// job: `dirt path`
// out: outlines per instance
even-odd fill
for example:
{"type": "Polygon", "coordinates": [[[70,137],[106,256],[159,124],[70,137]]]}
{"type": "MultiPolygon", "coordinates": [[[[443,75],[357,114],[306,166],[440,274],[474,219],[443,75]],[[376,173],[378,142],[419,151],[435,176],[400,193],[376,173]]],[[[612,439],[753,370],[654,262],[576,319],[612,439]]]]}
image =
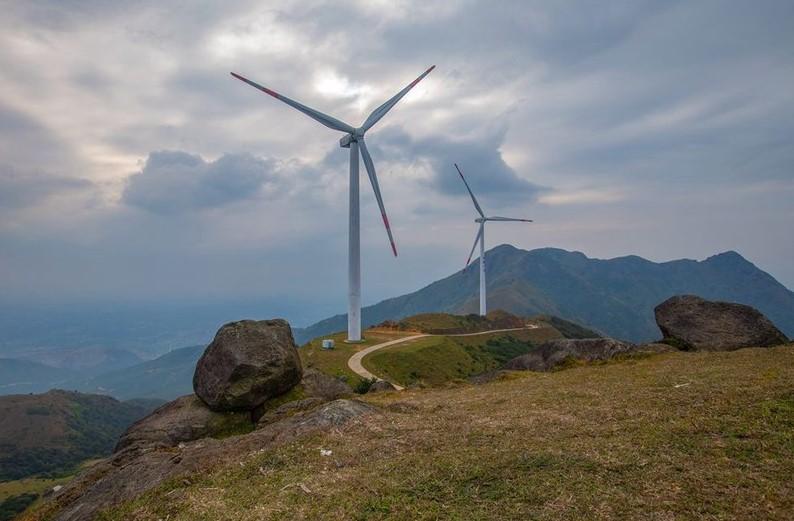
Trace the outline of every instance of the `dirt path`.
{"type": "MultiPolygon", "coordinates": [[[[536,329],[541,327],[535,324],[529,324],[525,327],[494,330],[462,334],[439,335],[421,334],[405,337],[374,345],[356,353],[348,359],[348,367],[355,373],[364,378],[370,379],[374,378],[380,380],[378,376],[373,374],[363,367],[362,362],[364,357],[375,351],[401,343],[421,338],[431,336],[465,337],[504,332],[524,330],[527,329],[536,329]]],[[[403,387],[393,382],[390,383],[398,390],[403,390],[403,387]]]]}

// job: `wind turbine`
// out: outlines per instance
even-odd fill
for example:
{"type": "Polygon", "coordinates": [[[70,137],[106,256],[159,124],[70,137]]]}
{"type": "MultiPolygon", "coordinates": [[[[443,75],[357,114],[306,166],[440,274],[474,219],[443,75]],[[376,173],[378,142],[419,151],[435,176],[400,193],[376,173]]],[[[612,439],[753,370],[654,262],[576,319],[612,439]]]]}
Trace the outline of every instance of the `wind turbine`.
{"type": "Polygon", "coordinates": [[[373,162],[364,140],[364,134],[391,110],[413,87],[436,67],[432,66],[416,79],[372,112],[360,127],[354,127],[337,119],[302,104],[233,72],[232,76],[268,94],[294,108],[327,127],[345,134],[340,140],[340,147],[350,149],[349,189],[349,222],[348,267],[349,290],[348,295],[348,341],[353,342],[361,341],[361,289],[360,266],[360,217],[359,194],[359,149],[378,204],[394,256],[398,255],[382,198],[373,162]]]}
{"type": "Polygon", "coordinates": [[[485,224],[488,221],[504,221],[527,222],[533,222],[532,220],[515,218],[511,218],[495,216],[487,217],[484,213],[456,162],[454,165],[465,185],[472,199],[474,206],[480,217],[474,220],[479,224],[479,230],[477,234],[471,251],[467,260],[466,266],[468,266],[478,242],[480,246],[480,260],[479,264],[480,286],[479,294],[480,298],[480,316],[486,316],[486,285],[485,262],[485,248],[484,244],[485,224]]]}

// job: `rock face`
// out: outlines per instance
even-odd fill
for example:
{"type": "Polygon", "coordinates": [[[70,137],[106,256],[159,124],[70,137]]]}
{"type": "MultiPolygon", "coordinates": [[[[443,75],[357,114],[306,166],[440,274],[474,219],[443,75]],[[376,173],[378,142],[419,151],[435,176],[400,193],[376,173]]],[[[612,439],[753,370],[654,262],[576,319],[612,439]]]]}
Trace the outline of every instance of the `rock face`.
{"type": "Polygon", "coordinates": [[[118,441],[114,452],[118,452],[132,447],[142,449],[173,447],[180,443],[213,436],[253,429],[249,414],[244,412],[213,412],[195,395],[191,394],[179,398],[160,407],[150,415],[131,425],[118,441]]]}
{"type": "Polygon", "coordinates": [[[505,365],[503,369],[512,370],[549,371],[571,359],[589,361],[610,359],[616,355],[636,351],[636,345],[609,338],[594,338],[592,339],[567,339],[553,340],[542,344],[536,349],[528,354],[522,355],[511,360],[505,365]]]}
{"type": "Polygon", "coordinates": [[[222,327],[197,363],[193,381],[195,393],[214,411],[252,410],[268,399],[287,392],[301,380],[302,369],[299,357],[289,324],[281,319],[258,321],[246,320],[227,324],[222,327]]]}
{"type": "Polygon", "coordinates": [[[655,307],[656,322],[667,342],[683,350],[730,350],[746,347],[768,347],[785,343],[789,340],[762,314],[752,307],[740,304],[709,301],[693,295],[673,296],[655,307]]]}

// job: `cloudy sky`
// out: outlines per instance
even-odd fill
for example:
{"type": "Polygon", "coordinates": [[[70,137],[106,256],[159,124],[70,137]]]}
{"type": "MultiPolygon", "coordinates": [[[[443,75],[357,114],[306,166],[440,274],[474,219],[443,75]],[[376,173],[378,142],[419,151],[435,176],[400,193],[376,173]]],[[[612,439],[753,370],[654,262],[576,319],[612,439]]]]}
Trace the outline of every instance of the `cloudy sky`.
{"type": "Polygon", "coordinates": [[[345,309],[347,222],[347,151],[338,147],[338,134],[229,76],[232,70],[358,126],[369,112],[434,63],[438,67],[367,135],[401,256],[393,259],[366,177],[362,175],[362,238],[364,301],[368,303],[415,289],[461,268],[474,238],[473,208],[451,164],[459,162],[488,213],[534,218],[534,225],[508,224],[489,228],[490,247],[506,241],[522,248],[562,247],[605,259],[634,253],[656,261],[703,257],[733,249],[794,288],[794,2],[726,2],[722,1],[506,2],[443,1],[250,1],[0,1],[0,291],[5,299],[36,302],[197,300],[287,296],[326,311],[345,309]]]}

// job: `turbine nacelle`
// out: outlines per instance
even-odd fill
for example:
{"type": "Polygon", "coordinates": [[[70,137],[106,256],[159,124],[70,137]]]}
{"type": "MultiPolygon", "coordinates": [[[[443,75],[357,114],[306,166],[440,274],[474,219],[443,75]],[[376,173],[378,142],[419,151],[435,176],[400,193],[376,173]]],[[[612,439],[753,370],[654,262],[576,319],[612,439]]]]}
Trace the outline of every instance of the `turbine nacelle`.
{"type": "Polygon", "coordinates": [[[360,128],[356,128],[354,132],[347,134],[340,139],[340,148],[350,148],[351,142],[357,142],[364,137],[366,131],[360,128]]]}

